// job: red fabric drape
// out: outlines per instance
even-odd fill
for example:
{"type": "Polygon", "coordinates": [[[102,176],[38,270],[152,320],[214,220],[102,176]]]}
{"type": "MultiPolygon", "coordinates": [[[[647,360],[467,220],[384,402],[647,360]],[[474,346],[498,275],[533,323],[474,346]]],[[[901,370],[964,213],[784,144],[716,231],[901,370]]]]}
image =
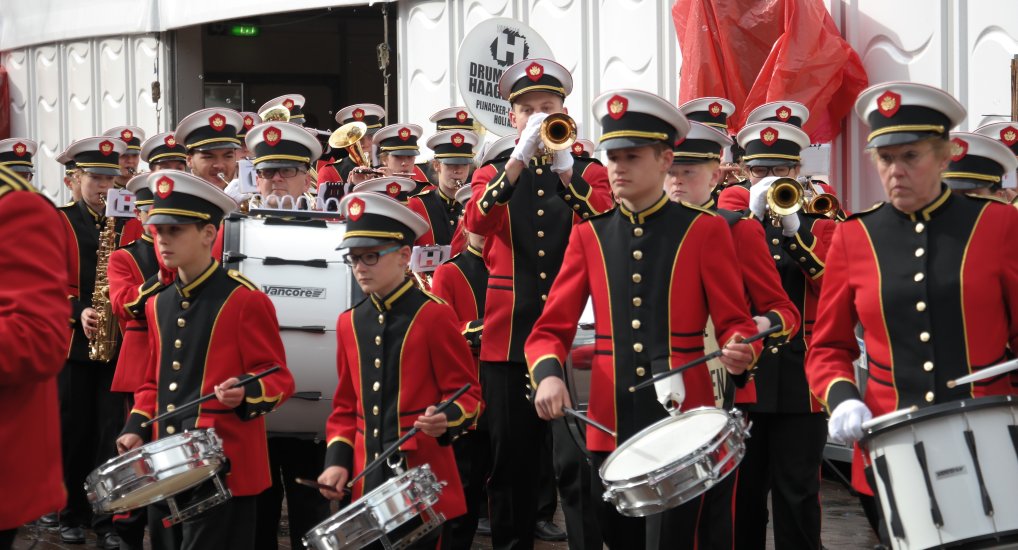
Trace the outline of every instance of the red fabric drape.
{"type": "Polygon", "coordinates": [[[727,121],[732,132],[744,126],[745,117],[754,108],[769,101],[786,100],[800,101],[810,109],[810,117],[804,128],[814,143],[830,142],[840,131],[841,120],[849,113],[859,92],[867,86],[868,80],[859,56],[842,37],[821,0],[676,0],[672,12],[683,59],[680,80],[680,102],[706,96],[726,97],[735,103],[738,111],[727,121]]]}
{"type": "Polygon", "coordinates": [[[6,69],[0,64],[0,139],[6,139],[10,137],[10,106],[9,79],[6,69]]]}

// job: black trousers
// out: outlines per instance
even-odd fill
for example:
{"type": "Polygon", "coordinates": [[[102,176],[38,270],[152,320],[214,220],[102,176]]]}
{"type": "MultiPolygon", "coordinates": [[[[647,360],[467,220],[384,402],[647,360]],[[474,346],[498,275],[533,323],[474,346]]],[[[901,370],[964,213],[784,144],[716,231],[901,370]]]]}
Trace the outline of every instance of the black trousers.
{"type": "Polygon", "coordinates": [[[621,515],[614,506],[602,499],[603,489],[597,471],[610,453],[593,453],[593,473],[598,489],[592,497],[600,501],[598,507],[598,517],[604,542],[610,550],[626,550],[644,548],[648,550],[694,550],[698,548],[697,539],[697,530],[705,496],[699,497],[670,510],[642,518],[629,517],[621,515]]]}
{"type": "MultiPolygon", "coordinates": [[[[144,550],[144,535],[148,520],[147,507],[141,508],[113,515],[112,520],[115,532],[121,539],[120,550],[144,550]]],[[[124,401],[124,413],[123,417],[125,423],[134,403],[133,394],[122,394],[124,401]]]]}
{"type": "Polygon", "coordinates": [[[541,521],[552,521],[558,506],[558,495],[556,489],[555,464],[553,458],[553,436],[550,430],[546,430],[544,439],[540,447],[538,462],[538,498],[536,520],[541,521]]]}
{"type": "Polygon", "coordinates": [[[277,532],[280,521],[284,493],[287,501],[289,532],[291,548],[304,548],[301,539],[306,533],[331,515],[329,501],[320,495],[320,491],[295,483],[297,477],[314,480],[320,475],[324,461],[326,444],[314,440],[272,435],[268,439],[268,447],[272,485],[256,497],[255,550],[276,550],[278,546],[277,532]]]}
{"type": "Polygon", "coordinates": [[[539,455],[547,424],[538,418],[534,406],[528,399],[530,388],[529,373],[524,363],[491,363],[482,361],[480,365],[482,392],[485,401],[491,446],[491,468],[488,484],[488,499],[493,549],[498,550],[530,550],[533,546],[533,531],[537,516],[539,455]]]}
{"type": "Polygon", "coordinates": [[[597,508],[602,499],[603,488],[595,470],[591,466],[591,459],[585,451],[584,427],[572,419],[562,418],[549,422],[552,434],[552,454],[559,493],[568,536],[568,545],[570,550],[603,550],[601,530],[597,516],[597,508]]]}
{"type": "Polygon", "coordinates": [[[15,528],[13,529],[0,531],[0,550],[7,550],[11,549],[18,530],[15,528]]]}
{"type": "Polygon", "coordinates": [[[822,455],[827,435],[826,417],[821,413],[790,414],[786,413],[748,413],[748,418],[753,422],[752,435],[747,441],[747,452],[739,468],[735,504],[735,547],[740,550],[764,550],[768,515],[768,493],[770,493],[774,516],[773,532],[776,549],[819,549],[821,528],[820,483],[822,455]]]}
{"type": "Polygon", "coordinates": [[[734,532],[733,515],[734,493],[738,472],[737,470],[729,475],[705,494],[698,528],[699,546],[700,550],[732,550],[734,546],[734,532]]]}
{"type": "MultiPolygon", "coordinates": [[[[256,512],[256,497],[252,496],[234,497],[214,507],[191,519],[169,527],[164,527],[161,520],[169,514],[169,509],[165,501],[148,506],[149,529],[152,550],[249,550],[254,547],[256,512]]],[[[175,497],[178,507],[182,509],[210,494],[213,487],[210,482],[175,497]]]]}
{"type": "Polygon", "coordinates": [[[451,519],[443,526],[442,547],[449,550],[469,549],[476,533],[479,509],[487,506],[485,499],[485,487],[490,469],[490,459],[491,445],[487,427],[483,426],[464,434],[453,443],[453,447],[458,470],[463,487],[467,510],[464,515],[451,519]]]}
{"type": "Polygon", "coordinates": [[[68,494],[67,505],[60,515],[60,523],[64,526],[82,526],[90,522],[97,533],[109,532],[113,529],[109,515],[97,515],[93,518],[83,485],[87,476],[95,468],[116,455],[116,438],[124,424],[124,398],[122,394],[111,392],[110,388],[116,363],[81,362],[72,360],[67,362],[57,378],[60,407],[62,458],[64,482],[68,494]]]}

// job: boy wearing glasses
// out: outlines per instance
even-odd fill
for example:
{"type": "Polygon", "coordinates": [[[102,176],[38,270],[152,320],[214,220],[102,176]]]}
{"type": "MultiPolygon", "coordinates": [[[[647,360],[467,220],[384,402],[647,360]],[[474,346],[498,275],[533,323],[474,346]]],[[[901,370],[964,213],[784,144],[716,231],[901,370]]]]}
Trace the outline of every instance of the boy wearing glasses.
{"type": "MultiPolygon", "coordinates": [[[[452,309],[439,299],[418,289],[406,273],[414,240],[428,230],[427,222],[398,202],[375,192],[355,192],[343,197],[339,210],[347,220],[347,230],[339,248],[350,250],[344,257],[367,298],[340,315],[337,322],[338,351],[337,356],[338,384],[326,430],[328,449],[319,482],[336,489],[321,491],[324,496],[339,501],[347,482],[413,426],[422,431],[403,445],[395,456],[406,470],[429,463],[438,479],[447,483],[434,510],[449,520],[465,513],[465,502],[451,442],[476,422],[481,410],[481,392],[467,343],[461,335],[452,309]],[[472,386],[443,413],[434,414],[436,406],[468,383],[472,386]]],[[[387,462],[352,487],[354,501],[383,483],[394,473],[387,462]]],[[[434,531],[412,547],[416,548],[435,547],[439,531],[434,531]]]]}
{"type": "Polygon", "coordinates": [[[766,197],[770,187],[778,177],[794,178],[798,175],[801,150],[809,145],[808,135],[794,124],[772,121],[750,123],[739,132],[736,140],[745,151],[743,161],[748,168],[751,185],[748,204],[751,217],[763,225],[768,250],[774,260],[784,291],[795,305],[802,320],[801,326],[785,343],[769,347],[759,361],[753,380],[736,391],[736,405],[746,412],[754,427],[740,471],[735,504],[735,548],[763,547],[766,534],[768,492],[773,506],[775,545],[779,548],[820,549],[819,471],[827,430],[820,402],[809,392],[804,370],[805,352],[811,338],[824,272],[824,263],[835,225],[834,221],[798,211],[789,215],[770,217],[766,197]]]}

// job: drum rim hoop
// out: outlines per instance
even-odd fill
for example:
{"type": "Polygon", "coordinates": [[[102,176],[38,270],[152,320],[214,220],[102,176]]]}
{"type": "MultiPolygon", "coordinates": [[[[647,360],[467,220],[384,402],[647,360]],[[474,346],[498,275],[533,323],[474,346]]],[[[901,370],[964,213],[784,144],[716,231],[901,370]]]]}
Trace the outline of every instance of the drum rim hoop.
{"type": "Polygon", "coordinates": [[[864,446],[873,439],[897,428],[946,416],[962,411],[972,411],[1009,405],[1014,406],[1018,405],[1018,401],[1012,395],[992,395],[951,401],[921,408],[915,412],[895,418],[889,419],[867,430],[860,442],[864,446]]]}

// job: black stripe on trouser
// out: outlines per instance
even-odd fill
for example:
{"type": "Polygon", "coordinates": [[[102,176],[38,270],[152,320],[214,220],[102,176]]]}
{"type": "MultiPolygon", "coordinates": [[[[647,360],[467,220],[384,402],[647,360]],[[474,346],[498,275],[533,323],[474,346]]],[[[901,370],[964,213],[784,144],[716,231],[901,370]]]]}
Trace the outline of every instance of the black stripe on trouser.
{"type": "Polygon", "coordinates": [[[964,435],[969,452],[973,461],[979,485],[984,512],[988,516],[992,516],[994,511],[984,480],[979,460],[974,437],[974,433],[970,430],[965,430],[964,435]]]}
{"type": "Polygon", "coordinates": [[[920,441],[914,445],[914,450],[922,472],[928,495],[930,502],[930,509],[933,522],[938,528],[943,526],[943,520],[939,505],[933,490],[931,479],[929,473],[924,444],[920,441]]]}
{"type": "Polygon", "coordinates": [[[895,538],[904,538],[904,532],[894,494],[886,459],[884,455],[880,455],[874,462],[874,467],[883,484],[884,491],[887,499],[890,510],[888,510],[889,516],[887,519],[890,525],[891,531],[895,538]]]}

